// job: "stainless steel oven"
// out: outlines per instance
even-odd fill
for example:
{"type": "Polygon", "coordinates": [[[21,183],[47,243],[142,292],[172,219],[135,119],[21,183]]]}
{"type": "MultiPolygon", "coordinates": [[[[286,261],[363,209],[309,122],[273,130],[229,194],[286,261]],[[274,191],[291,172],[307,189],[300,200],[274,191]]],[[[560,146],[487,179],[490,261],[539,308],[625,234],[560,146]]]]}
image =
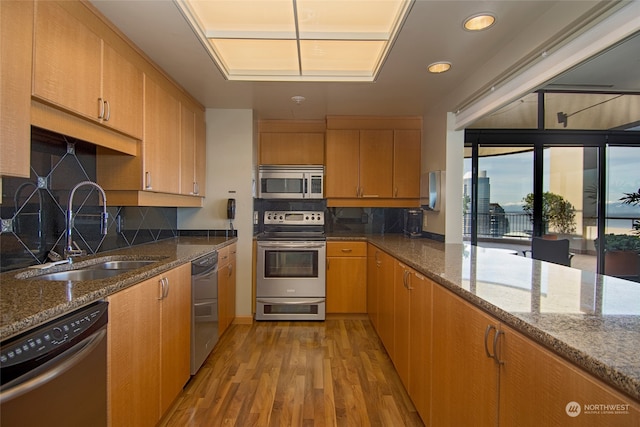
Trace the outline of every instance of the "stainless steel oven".
{"type": "Polygon", "coordinates": [[[265,231],[259,238],[257,243],[256,290],[256,320],[325,320],[326,280],[326,241],[324,233],[324,212],[265,212],[265,231]]]}

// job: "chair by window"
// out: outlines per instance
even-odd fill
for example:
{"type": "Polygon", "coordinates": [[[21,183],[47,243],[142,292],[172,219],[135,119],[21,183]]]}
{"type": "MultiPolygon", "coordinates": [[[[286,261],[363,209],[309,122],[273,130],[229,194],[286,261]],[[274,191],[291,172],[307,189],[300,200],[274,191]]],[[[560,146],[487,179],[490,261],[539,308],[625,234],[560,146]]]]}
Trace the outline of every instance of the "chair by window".
{"type": "Polygon", "coordinates": [[[569,252],[569,240],[567,239],[552,240],[536,237],[535,236],[532,240],[531,250],[527,250],[523,251],[523,255],[526,257],[527,253],[531,253],[531,258],[539,260],[563,265],[567,266],[571,266],[571,259],[574,255],[569,252]]]}

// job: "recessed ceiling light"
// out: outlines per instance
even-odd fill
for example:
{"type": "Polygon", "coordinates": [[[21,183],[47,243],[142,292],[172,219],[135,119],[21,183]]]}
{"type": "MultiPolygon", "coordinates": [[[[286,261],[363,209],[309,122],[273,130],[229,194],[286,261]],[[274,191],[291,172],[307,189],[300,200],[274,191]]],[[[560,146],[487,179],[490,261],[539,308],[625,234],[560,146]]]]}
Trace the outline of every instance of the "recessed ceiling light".
{"type": "Polygon", "coordinates": [[[294,102],[299,105],[300,104],[306,100],[307,99],[303,96],[292,96],[291,99],[294,102]]]}
{"type": "Polygon", "coordinates": [[[463,24],[465,30],[472,31],[480,31],[488,28],[492,26],[495,22],[495,16],[489,13],[480,13],[472,16],[466,19],[463,24]]]}
{"type": "Polygon", "coordinates": [[[428,71],[432,73],[442,73],[448,71],[451,67],[451,63],[449,62],[443,61],[439,61],[434,63],[433,63],[428,66],[428,71]]]}

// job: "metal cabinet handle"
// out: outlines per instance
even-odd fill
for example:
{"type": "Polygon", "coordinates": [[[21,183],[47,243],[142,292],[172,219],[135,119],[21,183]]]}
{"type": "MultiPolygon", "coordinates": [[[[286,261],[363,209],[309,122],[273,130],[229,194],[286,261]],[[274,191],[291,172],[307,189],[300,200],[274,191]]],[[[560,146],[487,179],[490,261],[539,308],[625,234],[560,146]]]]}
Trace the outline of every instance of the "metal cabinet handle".
{"type": "Polygon", "coordinates": [[[146,173],[145,171],[145,188],[148,189],[152,189],[151,182],[151,173],[147,171],[146,173]]]}
{"type": "Polygon", "coordinates": [[[164,281],[165,279],[165,290],[163,296],[163,298],[167,298],[169,294],[169,290],[170,286],[169,278],[163,278],[164,281]]]}
{"type": "Polygon", "coordinates": [[[345,253],[349,253],[352,252],[352,249],[347,248],[343,248],[342,250],[341,248],[341,252],[345,253]]]}
{"type": "Polygon", "coordinates": [[[484,345],[486,356],[489,358],[496,358],[490,352],[488,346],[488,338],[490,333],[492,329],[496,330],[495,326],[491,325],[487,325],[487,327],[485,331],[484,340],[484,345]]]}
{"type": "Polygon", "coordinates": [[[98,119],[102,119],[104,116],[105,111],[105,107],[104,102],[102,98],[98,98],[99,108],[99,110],[98,119]]]}
{"type": "Polygon", "coordinates": [[[500,365],[504,364],[504,361],[500,360],[498,353],[498,344],[500,335],[505,333],[503,331],[496,329],[496,333],[493,340],[493,352],[495,361],[500,365]]]}
{"type": "Polygon", "coordinates": [[[411,285],[411,279],[412,275],[411,271],[407,271],[407,289],[410,291],[414,289],[411,285]]]}
{"type": "Polygon", "coordinates": [[[231,277],[233,273],[233,266],[234,265],[230,264],[228,266],[228,276],[231,277]]]}
{"type": "Polygon", "coordinates": [[[109,121],[110,117],[110,104],[108,100],[105,100],[104,103],[106,106],[106,115],[104,118],[105,121],[109,121]]]}
{"type": "Polygon", "coordinates": [[[199,186],[197,182],[193,182],[193,194],[195,195],[199,194],[199,186]]]}
{"type": "Polygon", "coordinates": [[[164,278],[162,278],[158,280],[159,288],[159,294],[160,296],[156,299],[161,300],[165,297],[164,296],[165,290],[164,289],[165,285],[164,278]]]}
{"type": "Polygon", "coordinates": [[[326,269],[329,270],[330,268],[330,258],[327,258],[326,261],[326,269]]]}
{"type": "Polygon", "coordinates": [[[394,197],[397,197],[398,193],[398,189],[397,186],[394,190],[394,197]]]}

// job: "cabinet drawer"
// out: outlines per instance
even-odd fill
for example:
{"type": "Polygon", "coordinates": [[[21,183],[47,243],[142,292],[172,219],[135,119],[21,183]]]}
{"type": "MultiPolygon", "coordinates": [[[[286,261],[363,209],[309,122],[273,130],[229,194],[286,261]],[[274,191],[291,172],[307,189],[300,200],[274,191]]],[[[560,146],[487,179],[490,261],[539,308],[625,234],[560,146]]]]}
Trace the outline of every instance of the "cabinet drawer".
{"type": "Polygon", "coordinates": [[[230,246],[228,245],[229,246],[225,246],[222,248],[218,249],[218,263],[219,269],[222,267],[227,265],[230,261],[230,246]]]}
{"type": "Polygon", "coordinates": [[[367,257],[367,246],[366,242],[327,242],[327,257],[367,257]]]}

